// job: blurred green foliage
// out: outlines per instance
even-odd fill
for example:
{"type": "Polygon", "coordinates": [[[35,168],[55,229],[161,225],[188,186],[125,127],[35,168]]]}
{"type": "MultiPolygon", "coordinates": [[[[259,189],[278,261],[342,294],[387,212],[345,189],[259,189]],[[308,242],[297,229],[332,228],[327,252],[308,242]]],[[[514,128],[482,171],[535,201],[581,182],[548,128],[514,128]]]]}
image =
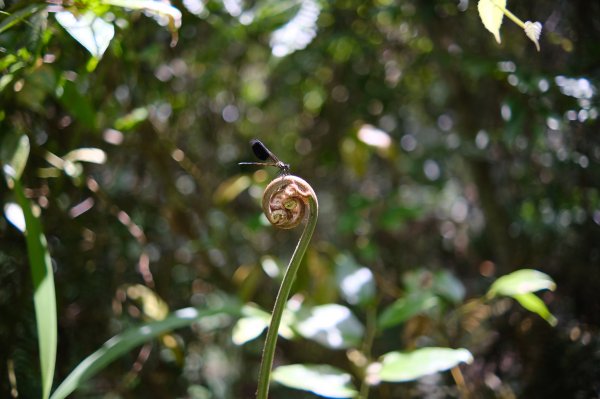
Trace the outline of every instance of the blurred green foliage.
{"type": "MultiPolygon", "coordinates": [[[[361,365],[386,353],[429,347],[468,348],[475,361],[451,373],[437,374],[408,383],[383,383],[370,387],[370,398],[455,397],[501,398],[592,397],[600,396],[600,245],[600,147],[598,114],[600,3],[582,1],[507,3],[516,16],[543,22],[540,53],[516,25],[503,24],[501,46],[482,26],[474,1],[241,1],[184,0],[161,12],[99,0],[75,2],[66,11],[60,2],[0,1],[0,139],[25,132],[32,148],[21,178],[26,198],[38,205],[55,275],[58,315],[58,349],[54,388],[83,360],[113,336],[167,316],[168,311],[192,306],[211,310],[235,301],[270,311],[284,266],[295,246],[298,232],[271,229],[260,214],[260,192],[276,171],[239,167],[237,161],[253,161],[248,139],[258,137],[313,186],[319,198],[321,219],[296,283],[294,299],[309,316],[324,306],[343,306],[366,330],[363,347],[323,345],[301,329],[280,341],[275,364],[318,364],[344,378],[362,379],[361,365]],[[557,291],[521,298],[523,304],[557,319],[556,327],[508,299],[482,300],[497,278],[524,267],[541,270],[557,284],[557,291]],[[63,25],[56,13],[88,11],[101,21],[97,40],[115,30],[105,51],[93,53],[63,25]],[[177,10],[181,11],[181,25],[176,36],[177,10]]],[[[262,339],[231,341],[236,317],[214,316],[128,351],[83,385],[74,397],[245,398],[254,396],[262,339]]],[[[41,387],[32,288],[26,242],[6,209],[17,198],[3,181],[0,196],[5,215],[0,220],[0,396],[40,397],[41,387]]],[[[308,394],[274,384],[272,397],[301,398],[308,394]]]]}

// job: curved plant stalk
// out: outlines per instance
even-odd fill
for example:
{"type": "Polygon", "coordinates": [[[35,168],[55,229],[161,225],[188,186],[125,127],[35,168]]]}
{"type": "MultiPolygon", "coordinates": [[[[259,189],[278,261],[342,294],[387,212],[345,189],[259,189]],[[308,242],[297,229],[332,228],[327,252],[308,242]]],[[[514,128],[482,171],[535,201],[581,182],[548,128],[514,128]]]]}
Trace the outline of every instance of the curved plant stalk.
{"type": "Polygon", "coordinates": [[[263,351],[258,384],[257,399],[267,399],[271,372],[280,323],[285,306],[302,259],[308,246],[315,228],[318,216],[318,203],[316,195],[308,183],[299,177],[287,175],[273,180],[267,187],[263,195],[263,209],[270,222],[277,227],[287,229],[293,228],[300,224],[308,213],[306,225],[295,250],[290,260],[276,299],[263,351]]]}

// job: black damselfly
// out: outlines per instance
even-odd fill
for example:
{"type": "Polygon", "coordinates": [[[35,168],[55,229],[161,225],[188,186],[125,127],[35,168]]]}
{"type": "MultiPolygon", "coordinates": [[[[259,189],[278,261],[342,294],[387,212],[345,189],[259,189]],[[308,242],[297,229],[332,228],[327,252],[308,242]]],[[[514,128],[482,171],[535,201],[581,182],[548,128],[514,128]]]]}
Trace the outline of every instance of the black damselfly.
{"type": "Polygon", "coordinates": [[[278,167],[283,175],[289,175],[290,165],[283,162],[264,145],[260,140],[256,139],[252,139],[250,142],[253,151],[257,158],[264,162],[240,162],[239,165],[256,165],[271,166],[278,167]]]}

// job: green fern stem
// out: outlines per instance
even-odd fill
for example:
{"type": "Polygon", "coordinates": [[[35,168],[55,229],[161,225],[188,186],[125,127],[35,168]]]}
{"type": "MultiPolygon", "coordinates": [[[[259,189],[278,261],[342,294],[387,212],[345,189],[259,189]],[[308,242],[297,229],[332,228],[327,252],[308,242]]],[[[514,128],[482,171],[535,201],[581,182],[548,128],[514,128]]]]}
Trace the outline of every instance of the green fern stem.
{"type": "Polygon", "coordinates": [[[318,203],[313,191],[308,187],[311,194],[307,197],[308,203],[308,215],[307,222],[294,252],[290,260],[278,293],[275,302],[270,324],[268,328],[266,339],[263,351],[258,383],[257,394],[257,399],[267,399],[268,395],[271,371],[278,336],[278,332],[285,306],[293,285],[294,280],[304,255],[312,237],[317,222],[318,214],[318,203]]]}

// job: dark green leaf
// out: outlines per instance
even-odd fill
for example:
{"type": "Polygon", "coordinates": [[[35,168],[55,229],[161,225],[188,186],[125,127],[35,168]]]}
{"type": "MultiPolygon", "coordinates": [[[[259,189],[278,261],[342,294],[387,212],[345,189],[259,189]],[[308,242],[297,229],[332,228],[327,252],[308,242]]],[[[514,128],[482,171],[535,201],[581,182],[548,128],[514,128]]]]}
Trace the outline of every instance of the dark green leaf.
{"type": "Polygon", "coordinates": [[[425,312],[438,304],[438,298],[431,294],[427,293],[421,294],[414,294],[408,297],[399,299],[383,311],[380,316],[378,321],[378,325],[380,329],[388,328],[399,324],[418,314],[425,312]]]}

